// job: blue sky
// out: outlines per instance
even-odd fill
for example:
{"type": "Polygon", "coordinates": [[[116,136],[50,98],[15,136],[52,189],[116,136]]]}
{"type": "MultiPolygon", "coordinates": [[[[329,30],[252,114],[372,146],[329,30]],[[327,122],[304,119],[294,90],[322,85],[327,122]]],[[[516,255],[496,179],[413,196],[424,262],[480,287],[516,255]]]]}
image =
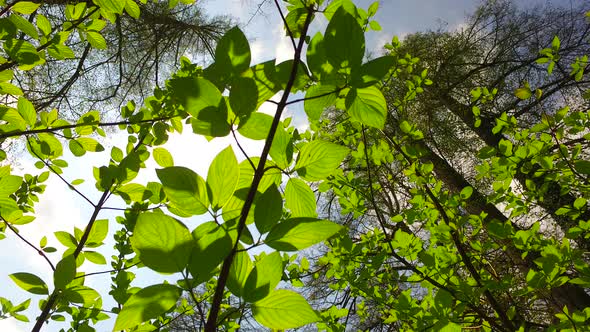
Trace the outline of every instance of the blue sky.
{"type": "MultiPolygon", "coordinates": [[[[382,0],[376,19],[382,26],[382,31],[370,33],[367,37],[367,50],[378,56],[383,44],[390,41],[394,35],[402,37],[409,33],[446,24],[451,28],[459,27],[463,21],[466,13],[472,10],[478,2],[469,0],[382,0]]],[[[209,14],[231,15],[240,22],[250,40],[254,63],[276,58],[280,61],[288,59],[293,55],[291,45],[284,35],[282,25],[272,1],[268,1],[248,25],[244,25],[252,16],[261,0],[209,0],[201,3],[209,14]]],[[[72,232],[74,226],[83,228],[91,213],[90,206],[78,197],[54,176],[47,181],[48,189],[36,207],[38,220],[21,228],[21,234],[36,245],[44,234],[48,236],[50,246],[63,250],[53,235],[54,231],[64,230],[72,232]]],[[[8,238],[0,242],[2,272],[0,276],[1,296],[8,298],[16,304],[32,296],[31,310],[26,312],[32,322],[38,313],[37,302],[40,298],[22,291],[8,278],[7,274],[24,271],[34,273],[52,285],[52,274],[45,261],[30,248],[15,239],[7,232],[8,238]]],[[[174,136],[166,146],[173,154],[176,165],[190,167],[204,177],[207,173],[207,166],[217,153],[232,142],[228,139],[217,139],[209,143],[203,138],[188,133],[174,136]]],[[[63,175],[70,181],[80,178],[88,180],[78,188],[96,202],[99,195],[94,188],[91,166],[108,164],[109,153],[89,154],[82,160],[66,153],[65,158],[70,164],[63,175]]],[[[110,276],[106,275],[86,278],[86,284],[106,295],[109,290],[110,276]]],[[[27,324],[8,319],[0,321],[0,331],[30,331],[32,323],[27,324]]],[[[142,286],[161,282],[166,277],[153,273],[143,272],[138,274],[135,285],[142,286]]],[[[15,167],[15,172],[22,174],[26,172],[37,173],[32,159],[23,157],[15,167]]],[[[295,116],[295,125],[306,127],[301,108],[296,106],[286,111],[286,116],[295,116]]],[[[125,147],[126,137],[122,135],[116,135],[103,142],[108,153],[113,145],[125,147]]],[[[155,178],[155,164],[151,163],[145,171],[133,182],[144,183],[155,178]]],[[[261,149],[261,143],[245,139],[244,144],[249,154],[256,155],[261,149]]],[[[81,268],[86,272],[108,270],[109,266],[85,265],[81,268]]],[[[110,228],[111,234],[116,228],[113,212],[106,212],[99,217],[111,219],[110,228]]],[[[63,325],[50,323],[42,331],[58,331],[63,325]]],[[[110,200],[107,205],[113,207],[124,207],[123,202],[115,198],[110,200]]],[[[99,326],[98,331],[111,331],[113,320],[99,326]]],[[[108,250],[107,261],[113,252],[110,240],[101,250],[108,250]]],[[[373,1],[354,1],[360,7],[367,8],[373,1]]],[[[55,264],[61,256],[61,251],[50,256],[55,264]]],[[[199,221],[189,219],[187,224],[192,230],[199,221]]],[[[109,309],[114,303],[105,298],[104,309],[109,309]]],[[[323,30],[326,22],[319,22],[313,28],[323,30]]],[[[263,106],[265,112],[272,112],[272,106],[263,106]]],[[[178,278],[168,277],[172,282],[178,278]]]]}

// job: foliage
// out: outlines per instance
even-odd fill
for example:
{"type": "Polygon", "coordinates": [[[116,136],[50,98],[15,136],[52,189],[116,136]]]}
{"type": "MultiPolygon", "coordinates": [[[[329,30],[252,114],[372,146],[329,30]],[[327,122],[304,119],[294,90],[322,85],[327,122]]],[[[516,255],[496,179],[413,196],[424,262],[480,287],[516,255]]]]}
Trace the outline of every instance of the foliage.
{"type": "MultiPolygon", "coordinates": [[[[52,284],[29,272],[15,272],[9,276],[21,289],[41,297],[33,331],[40,331],[47,321],[69,321],[71,331],[93,331],[96,323],[113,317],[115,330],[149,331],[169,329],[179,317],[196,314],[200,330],[235,330],[250,320],[276,331],[314,324],[321,330],[344,331],[350,318],[398,330],[459,330],[463,327],[503,331],[538,329],[584,329],[590,318],[587,292],[590,270],[585,251],[590,235],[588,221],[583,217],[590,194],[586,181],[590,171],[587,148],[588,112],[548,109],[534,127],[522,129],[513,115],[500,114],[492,131],[503,136],[496,145],[481,148],[477,176],[492,183],[492,193],[485,195],[433,155],[423,133],[413,121],[393,115],[386,96],[388,81],[401,82],[406,88],[392,107],[404,111],[431,83],[427,71],[414,72],[419,59],[400,52],[400,43],[394,38],[387,55],[365,62],[365,32],[380,26],[370,18],[377,12],[378,3],[362,10],[349,1],[294,0],[286,1],[287,13],[276,3],[294,50],[293,60],[252,64],[249,43],[238,26],[227,31],[215,48],[215,61],[204,69],[182,57],[181,67],[138,108],[133,101],[121,108],[122,121],[105,123],[98,111],[91,110],[72,122],[58,118],[57,111],[38,108],[10,83],[14,73],[4,70],[4,92],[13,99],[0,108],[0,139],[24,139],[29,154],[38,160],[39,174],[14,175],[9,164],[0,168],[0,235],[16,236],[44,258],[55,276],[52,284]],[[18,232],[20,226],[35,221],[35,206],[50,174],[92,204],[92,215],[83,228],[53,234],[65,248],[61,258],[54,257],[45,237],[37,247],[18,232]],[[189,168],[175,164],[173,156],[164,146],[171,135],[190,128],[193,133],[211,139],[232,135],[241,149],[236,131],[245,137],[265,141],[261,155],[239,162],[231,145],[217,154],[205,178],[189,168]],[[80,159],[106,148],[95,138],[110,126],[128,135],[126,147],[112,146],[108,165],[92,167],[99,199],[91,200],[66,179],[65,146],[80,159]],[[104,295],[87,285],[86,263],[105,264],[104,243],[109,230],[115,228],[115,254],[111,259],[111,295],[116,307],[103,309],[104,295]],[[569,221],[552,220],[563,233],[552,234],[533,218],[537,202],[544,202],[549,187],[559,185],[559,194],[579,197],[553,212],[569,221]],[[311,130],[301,134],[282,116],[286,106],[301,102],[311,122],[311,130]],[[338,214],[351,216],[343,224],[317,212],[315,188],[338,201],[338,214]],[[324,305],[313,305],[293,287],[328,282],[334,292],[323,297],[324,305]],[[139,288],[130,286],[138,275],[130,269],[154,271],[174,279],[139,288]],[[119,196],[127,205],[114,220],[98,219],[110,196],[119,196]],[[136,183],[151,158],[159,165],[156,182],[136,183]],[[300,251],[324,242],[327,253],[310,263],[300,251]],[[321,15],[329,21],[325,30],[311,37],[310,24],[321,15]],[[274,117],[259,112],[260,106],[278,93],[274,117]],[[186,218],[205,215],[211,220],[190,228],[186,218]],[[341,294],[346,294],[340,305],[326,306],[341,294]],[[306,94],[304,99],[292,98],[297,91],[306,94]],[[352,225],[366,219],[365,229],[352,225]],[[394,193],[401,188],[405,194],[400,200],[394,193]],[[515,182],[524,173],[522,187],[515,182]]],[[[33,37],[46,30],[46,22],[35,13],[41,4],[21,0],[2,7],[15,30],[4,35],[5,62],[25,71],[44,66],[51,46],[61,48],[74,29],[98,48],[104,46],[99,32],[89,29],[94,19],[115,24],[122,15],[139,16],[134,1],[98,1],[65,6],[73,18],[61,31],[47,33],[54,37],[33,37]],[[40,39],[37,47],[17,35],[40,39]]],[[[16,306],[2,297],[2,318],[30,319],[20,313],[30,305],[30,299],[16,306]]],[[[585,61],[582,57],[572,67],[573,79],[584,78],[585,61]]],[[[561,45],[554,41],[551,53],[554,62],[561,45]]],[[[518,99],[533,98],[533,94],[518,90],[518,99]]]]}

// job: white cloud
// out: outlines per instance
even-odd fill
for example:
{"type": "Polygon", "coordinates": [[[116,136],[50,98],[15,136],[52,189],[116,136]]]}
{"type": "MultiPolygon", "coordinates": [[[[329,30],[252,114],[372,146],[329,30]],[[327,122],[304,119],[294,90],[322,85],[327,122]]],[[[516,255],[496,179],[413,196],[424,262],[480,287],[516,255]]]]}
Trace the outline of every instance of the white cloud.
{"type": "Polygon", "coordinates": [[[265,55],[267,52],[264,42],[258,40],[254,40],[256,41],[250,42],[251,58],[251,62],[254,64],[262,62],[266,60],[265,55]]]}
{"type": "Polygon", "coordinates": [[[13,332],[26,332],[25,327],[21,326],[20,325],[14,318],[10,318],[8,319],[0,320],[0,331],[13,332]]]}
{"type": "Polygon", "coordinates": [[[277,64],[287,60],[293,59],[294,52],[292,42],[285,34],[284,26],[282,22],[278,22],[278,23],[273,30],[273,37],[272,44],[275,48],[275,56],[277,64]]]}

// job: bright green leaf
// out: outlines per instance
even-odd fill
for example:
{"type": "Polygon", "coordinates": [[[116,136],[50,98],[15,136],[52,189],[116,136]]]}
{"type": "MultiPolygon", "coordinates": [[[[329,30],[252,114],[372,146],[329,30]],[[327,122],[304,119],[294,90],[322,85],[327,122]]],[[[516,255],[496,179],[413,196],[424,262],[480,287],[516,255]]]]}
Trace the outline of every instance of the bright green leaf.
{"type": "Polygon", "coordinates": [[[240,117],[248,116],[250,114],[255,111],[258,105],[258,90],[256,82],[253,78],[244,77],[240,77],[233,80],[229,96],[229,101],[232,109],[235,114],[240,117]]]}
{"type": "Polygon", "coordinates": [[[213,271],[226,257],[230,252],[233,247],[234,241],[234,237],[224,227],[217,225],[213,220],[200,225],[191,233],[196,243],[192,252],[189,266],[189,270],[198,285],[211,277],[213,271]]]}
{"type": "Polygon", "coordinates": [[[519,88],[515,90],[515,96],[520,99],[523,100],[529,99],[532,95],[532,90],[531,92],[530,88],[524,87],[523,88],[519,88]]]}
{"type": "Polygon", "coordinates": [[[276,185],[273,184],[261,195],[257,199],[254,211],[254,218],[257,229],[262,234],[268,232],[279,220],[282,215],[283,209],[283,201],[282,196],[276,185]]]}
{"type": "Polygon", "coordinates": [[[12,11],[22,14],[27,15],[31,14],[37,10],[40,5],[40,3],[36,3],[28,1],[19,1],[15,3],[14,4],[11,8],[12,11]]]}
{"type": "Polygon", "coordinates": [[[274,117],[263,113],[256,112],[251,114],[245,122],[240,124],[238,131],[241,135],[247,138],[255,140],[261,140],[266,139],[270,130],[271,125],[274,117]]]}
{"type": "Polygon", "coordinates": [[[146,287],[141,289],[136,293],[130,296],[123,306],[117,317],[114,330],[125,330],[136,326],[141,323],[157,317],[164,313],[174,306],[180,297],[182,293],[181,289],[173,285],[167,284],[159,284],[146,287]]]}
{"type": "Polygon", "coordinates": [[[338,96],[337,94],[338,88],[332,85],[323,85],[319,84],[310,87],[307,91],[305,97],[304,105],[304,109],[307,115],[310,120],[319,120],[321,116],[325,109],[330,107],[334,105],[338,96]]]}
{"type": "Polygon", "coordinates": [[[316,206],[315,195],[309,186],[303,181],[297,178],[291,178],[287,183],[285,190],[285,206],[290,210],[293,217],[314,217],[317,215],[316,210],[316,206]]]}
{"type": "Polygon", "coordinates": [[[378,88],[374,86],[369,86],[371,87],[350,90],[346,98],[345,103],[347,110],[352,119],[356,120],[368,126],[381,129],[384,127],[387,114],[387,105],[384,96],[378,88]]]}
{"type": "Polygon", "coordinates": [[[48,288],[44,281],[35,275],[29,273],[22,272],[18,273],[13,273],[8,276],[20,287],[26,291],[34,294],[41,295],[48,295],[49,293],[48,288]]]}
{"type": "Polygon", "coordinates": [[[326,55],[331,64],[336,68],[349,67],[354,69],[360,67],[365,51],[365,42],[363,29],[355,18],[343,8],[340,7],[329,22],[324,35],[324,42],[326,55]]]}
{"type": "Polygon", "coordinates": [[[161,213],[149,213],[145,212],[140,214],[137,220],[131,240],[132,247],[138,254],[141,261],[152,270],[163,273],[170,273],[182,271],[188,263],[192,247],[192,238],[187,227],[179,221],[161,213]]]}
{"type": "Polygon", "coordinates": [[[251,260],[249,254],[245,251],[238,251],[230,268],[227,284],[227,288],[236,296],[242,296],[243,290],[249,275],[253,268],[251,260]]]}
{"type": "Polygon", "coordinates": [[[68,284],[73,280],[76,275],[76,260],[73,255],[67,255],[57,264],[54,273],[54,284],[56,289],[65,289],[68,284]]]}
{"type": "Polygon", "coordinates": [[[18,100],[17,109],[20,115],[21,115],[28,125],[32,126],[36,123],[37,116],[36,112],[32,103],[25,98],[21,96],[18,100]]]}
{"type": "Polygon", "coordinates": [[[250,47],[247,39],[243,33],[238,27],[235,27],[226,32],[226,33],[220,40],[217,45],[215,53],[215,63],[218,68],[223,68],[224,72],[223,74],[230,76],[242,73],[249,68],[251,59],[250,47]]]}
{"type": "Polygon", "coordinates": [[[323,180],[335,171],[349,152],[349,149],[340,145],[325,141],[315,140],[304,145],[298,157],[295,168],[300,176],[305,180],[310,181],[314,181],[323,180]]]}
{"type": "Polygon", "coordinates": [[[164,191],[170,202],[169,207],[174,214],[184,217],[206,213],[209,205],[209,200],[207,192],[207,186],[203,178],[188,168],[175,166],[156,170],[157,175],[163,186],[164,191]]]}
{"type": "Polygon", "coordinates": [[[239,178],[239,169],[237,160],[231,146],[229,146],[219,153],[212,162],[209,168],[207,179],[207,184],[210,191],[210,196],[212,208],[216,210],[220,209],[228,201],[235,191],[239,178]]]}
{"type": "Polygon", "coordinates": [[[265,244],[274,249],[282,251],[296,251],[301,250],[325,240],[337,233],[343,227],[330,221],[324,220],[320,220],[313,218],[293,218],[280,223],[275,226],[266,237],[265,244]]]}
{"type": "Polygon", "coordinates": [[[248,302],[255,302],[261,300],[272,292],[281,279],[283,272],[283,267],[281,255],[277,251],[265,256],[260,260],[256,262],[254,268],[249,275],[245,284],[242,297],[248,302]]]}
{"type": "Polygon", "coordinates": [[[7,175],[0,178],[0,196],[8,197],[10,195],[14,193],[20,188],[23,183],[23,179],[21,177],[14,175],[7,175]]]}
{"type": "Polygon", "coordinates": [[[164,148],[158,147],[153,150],[153,157],[157,164],[162,167],[170,167],[174,166],[174,163],[173,158],[170,152],[164,148]]]}
{"type": "Polygon", "coordinates": [[[262,300],[257,302],[252,305],[252,313],[257,322],[269,328],[273,329],[282,330],[299,327],[307,324],[315,322],[320,320],[320,318],[307,302],[304,297],[290,290],[276,290],[267,297],[262,300]]]}
{"type": "Polygon", "coordinates": [[[116,0],[94,0],[95,3],[100,7],[110,13],[118,14],[122,14],[126,4],[126,1],[116,0]]]}

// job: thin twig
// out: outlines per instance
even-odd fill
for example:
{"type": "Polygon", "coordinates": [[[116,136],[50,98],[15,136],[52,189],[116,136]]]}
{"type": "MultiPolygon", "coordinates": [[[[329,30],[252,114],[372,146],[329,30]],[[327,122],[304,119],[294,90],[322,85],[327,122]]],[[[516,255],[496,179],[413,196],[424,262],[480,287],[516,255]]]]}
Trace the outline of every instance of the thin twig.
{"type": "Polygon", "coordinates": [[[47,261],[53,271],[55,271],[55,268],[53,264],[43,251],[39,249],[21,235],[19,233],[14,227],[0,216],[0,218],[11,231],[24,242],[32,248],[47,261]]]}

